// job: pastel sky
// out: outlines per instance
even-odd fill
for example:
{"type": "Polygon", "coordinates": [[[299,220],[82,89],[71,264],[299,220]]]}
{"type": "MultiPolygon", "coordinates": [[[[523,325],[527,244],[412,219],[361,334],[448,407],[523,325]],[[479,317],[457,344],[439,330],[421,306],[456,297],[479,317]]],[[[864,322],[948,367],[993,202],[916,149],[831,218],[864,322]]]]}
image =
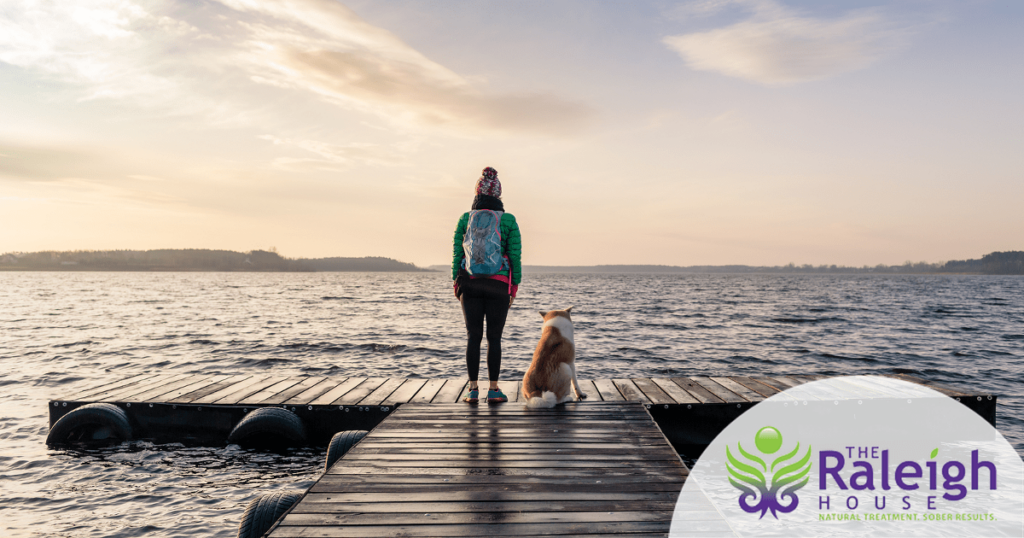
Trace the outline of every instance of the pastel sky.
{"type": "Polygon", "coordinates": [[[1024,2],[992,1],[797,2],[768,0],[700,0],[688,2],[365,0],[185,0],[177,2],[130,0],[0,0],[0,252],[89,249],[218,248],[244,251],[274,247],[288,257],[385,256],[422,265],[449,263],[454,223],[471,202],[475,180],[486,165],[498,169],[505,203],[521,224],[525,264],[869,264],[975,258],[995,250],[1024,249],[1024,2]]]}

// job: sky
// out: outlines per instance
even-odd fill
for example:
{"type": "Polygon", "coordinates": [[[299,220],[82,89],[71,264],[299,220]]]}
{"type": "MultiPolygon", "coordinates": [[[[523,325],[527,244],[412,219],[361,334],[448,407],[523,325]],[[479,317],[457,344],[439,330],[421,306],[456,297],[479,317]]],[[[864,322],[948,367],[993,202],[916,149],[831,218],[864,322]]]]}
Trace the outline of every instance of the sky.
{"type": "Polygon", "coordinates": [[[891,264],[976,258],[993,251],[1024,249],[1024,3],[1017,1],[787,2],[771,0],[608,2],[592,0],[485,1],[185,0],[177,2],[126,0],[0,0],[0,252],[176,248],[275,249],[287,257],[384,256],[424,266],[450,263],[455,223],[472,202],[476,180],[486,165],[498,169],[506,208],[520,223],[526,265],[658,264],[675,265],[891,264]]]}

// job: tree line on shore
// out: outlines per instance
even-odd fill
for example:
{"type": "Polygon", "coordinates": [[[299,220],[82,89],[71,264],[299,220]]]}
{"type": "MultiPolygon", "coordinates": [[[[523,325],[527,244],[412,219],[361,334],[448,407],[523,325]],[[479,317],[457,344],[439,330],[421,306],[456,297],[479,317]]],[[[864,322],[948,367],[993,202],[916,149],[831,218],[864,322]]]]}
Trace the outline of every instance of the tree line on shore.
{"type": "Polygon", "coordinates": [[[9,253],[0,255],[0,270],[45,271],[182,271],[269,272],[363,271],[413,272],[426,271],[412,264],[382,257],[369,257],[353,258],[337,257],[312,259],[283,257],[275,251],[255,250],[243,253],[225,250],[191,249],[161,249],[155,250],[70,251],[50,251],[27,253],[9,253]]]}
{"type": "Polygon", "coordinates": [[[901,265],[880,265],[858,267],[831,265],[797,265],[792,263],[781,266],[761,266],[739,265],[705,266],[631,265],[561,266],[524,266],[524,273],[776,273],[783,274],[796,273],[833,274],[976,274],[999,275],[1024,275],[1024,251],[1011,251],[1007,252],[994,252],[984,256],[980,259],[958,260],[938,263],[916,262],[906,262],[901,265]]]}
{"type": "MultiPolygon", "coordinates": [[[[193,249],[162,249],[157,250],[67,251],[48,251],[28,253],[8,253],[0,255],[0,270],[29,271],[196,271],[329,272],[335,271],[412,272],[436,270],[447,271],[446,266],[433,266],[427,269],[389,258],[375,257],[286,258],[274,251],[254,250],[246,253],[223,250],[193,249]]],[[[754,266],[742,265],[708,266],[625,265],[571,266],[524,266],[525,273],[808,273],[859,274],[961,274],[1024,275],[1024,251],[992,252],[979,259],[959,260],[938,263],[912,262],[892,266],[884,265],[855,267],[831,265],[815,265],[754,266]]]]}

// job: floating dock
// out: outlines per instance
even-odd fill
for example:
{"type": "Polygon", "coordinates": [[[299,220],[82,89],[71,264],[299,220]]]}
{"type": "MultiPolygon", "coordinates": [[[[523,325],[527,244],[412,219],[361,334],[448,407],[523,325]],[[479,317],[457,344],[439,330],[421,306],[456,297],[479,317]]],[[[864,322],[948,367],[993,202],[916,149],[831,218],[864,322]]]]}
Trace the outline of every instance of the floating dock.
{"type": "MultiPolygon", "coordinates": [[[[265,521],[269,538],[410,536],[423,537],[526,536],[666,537],[676,508],[689,511],[687,529],[672,529],[675,535],[736,536],[703,493],[680,492],[689,472],[677,453],[694,448],[698,452],[741,413],[769,397],[792,398],[783,391],[826,376],[702,377],[610,379],[580,381],[588,399],[548,409],[528,409],[520,400],[519,382],[503,382],[509,403],[470,405],[458,402],[466,387],[467,379],[343,378],[269,375],[146,374],[125,378],[49,401],[51,429],[65,415],[88,404],[101,404],[78,413],[102,412],[111,426],[130,432],[129,438],[220,444],[244,418],[282,420],[304,430],[306,442],[324,445],[337,431],[370,430],[307,491],[294,496],[282,517],[251,516],[268,497],[261,497],[245,511],[244,522],[265,521]]],[[[924,386],[955,399],[995,425],[996,396],[973,393],[904,375],[891,375],[864,386],[857,377],[840,377],[826,387],[809,386],[803,398],[837,401],[867,397],[891,399],[934,397],[924,386]]]]}
{"type": "MultiPolygon", "coordinates": [[[[666,536],[688,471],[644,406],[632,401],[567,404],[554,409],[534,410],[521,405],[404,404],[333,465],[268,533],[269,538],[414,536],[423,537],[543,536],[666,536]]],[[[705,497],[688,493],[687,506],[693,512],[693,530],[701,530],[703,536],[734,536],[728,525],[705,497]]]]}
{"type": "MultiPolygon", "coordinates": [[[[108,402],[122,409],[132,422],[136,438],[189,443],[223,443],[234,426],[249,412],[259,407],[283,407],[297,414],[305,425],[312,444],[324,444],[339,430],[372,430],[400,406],[411,404],[455,404],[465,392],[466,378],[438,379],[404,378],[284,376],[276,375],[144,374],[122,379],[50,400],[49,404],[50,427],[69,412],[88,403],[108,402]]],[[[747,377],[689,377],[582,380],[581,387],[588,396],[587,403],[632,401],[642,403],[677,450],[706,445],[729,423],[756,403],[792,387],[828,376],[811,375],[747,377]]],[[[991,395],[949,387],[906,375],[893,375],[887,377],[920,384],[960,401],[994,425],[997,398],[991,395]]],[[[816,396],[825,400],[854,398],[860,388],[851,380],[848,391],[833,390],[816,396]]],[[[520,405],[520,382],[508,381],[501,384],[511,406],[520,405]]],[[[902,392],[895,389],[878,397],[902,397],[902,392]]]]}

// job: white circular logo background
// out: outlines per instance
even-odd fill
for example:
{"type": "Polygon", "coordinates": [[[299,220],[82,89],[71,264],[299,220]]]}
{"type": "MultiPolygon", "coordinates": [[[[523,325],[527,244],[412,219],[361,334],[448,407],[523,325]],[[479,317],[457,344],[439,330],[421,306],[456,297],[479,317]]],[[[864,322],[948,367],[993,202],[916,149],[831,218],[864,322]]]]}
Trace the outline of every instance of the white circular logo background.
{"type": "Polygon", "coordinates": [[[1024,536],[1024,462],[998,431],[968,407],[927,387],[885,377],[853,376],[814,381],[774,395],[740,416],[715,438],[695,464],[677,502],[670,533],[671,537],[722,536],[850,536],[935,536],[968,537],[1024,536]]]}

